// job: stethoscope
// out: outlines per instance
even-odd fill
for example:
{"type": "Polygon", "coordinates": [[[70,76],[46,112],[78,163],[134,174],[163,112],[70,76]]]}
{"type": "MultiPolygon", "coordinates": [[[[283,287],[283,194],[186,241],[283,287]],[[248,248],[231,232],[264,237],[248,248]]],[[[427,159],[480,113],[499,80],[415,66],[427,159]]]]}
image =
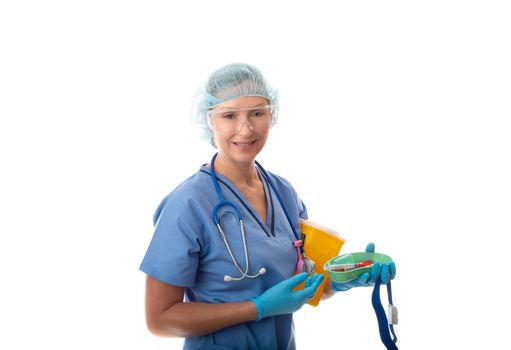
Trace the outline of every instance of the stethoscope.
{"type": "MultiPolygon", "coordinates": [[[[268,272],[264,266],[260,268],[256,274],[249,274],[249,258],[246,240],[245,230],[241,213],[236,204],[231,201],[226,200],[223,196],[218,182],[214,168],[214,163],[218,154],[217,152],[213,157],[210,164],[211,168],[211,177],[215,188],[219,198],[219,202],[214,206],[212,215],[214,222],[218,229],[221,238],[225,245],[231,259],[234,265],[241,275],[238,277],[234,277],[227,275],[224,276],[224,281],[228,282],[233,281],[239,281],[245,278],[253,279],[268,272]],[[223,207],[231,207],[236,214],[239,223],[242,239],[245,262],[245,269],[243,270],[232,252],[225,233],[222,227],[220,218],[218,212],[223,207]]],[[[303,242],[294,227],[287,209],[275,185],[264,168],[255,160],[256,167],[258,167],[266,182],[271,188],[275,194],[283,210],[287,220],[291,228],[296,239],[293,244],[297,251],[298,257],[298,261],[296,267],[296,272],[299,273],[303,271],[309,274],[313,272],[315,267],[314,262],[306,257],[303,248],[303,242]]]]}

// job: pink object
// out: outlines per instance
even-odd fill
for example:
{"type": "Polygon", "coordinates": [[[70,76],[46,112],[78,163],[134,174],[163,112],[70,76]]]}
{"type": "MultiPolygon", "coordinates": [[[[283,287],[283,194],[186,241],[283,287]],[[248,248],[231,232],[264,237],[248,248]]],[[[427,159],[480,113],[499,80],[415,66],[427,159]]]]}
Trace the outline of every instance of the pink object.
{"type": "Polygon", "coordinates": [[[303,270],[303,264],[304,264],[302,255],[300,249],[301,245],[302,247],[303,242],[302,240],[298,240],[293,242],[294,247],[296,248],[298,257],[298,261],[296,267],[296,273],[301,273],[303,270]]]}

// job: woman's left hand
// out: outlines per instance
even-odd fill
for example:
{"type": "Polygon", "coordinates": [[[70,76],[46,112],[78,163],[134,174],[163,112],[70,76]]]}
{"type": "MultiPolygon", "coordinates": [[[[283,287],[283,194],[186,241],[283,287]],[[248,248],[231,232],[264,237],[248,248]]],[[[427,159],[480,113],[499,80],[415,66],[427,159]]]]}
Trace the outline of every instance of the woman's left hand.
{"type": "MultiPolygon", "coordinates": [[[[379,278],[382,284],[388,284],[390,280],[394,279],[396,272],[396,267],[394,261],[388,264],[375,262],[372,268],[370,273],[365,273],[360,276],[356,279],[348,282],[342,283],[332,282],[331,288],[335,291],[346,291],[352,288],[359,287],[366,287],[373,286],[379,278]]],[[[375,247],[374,243],[369,243],[366,248],[365,252],[375,252],[375,247]]]]}

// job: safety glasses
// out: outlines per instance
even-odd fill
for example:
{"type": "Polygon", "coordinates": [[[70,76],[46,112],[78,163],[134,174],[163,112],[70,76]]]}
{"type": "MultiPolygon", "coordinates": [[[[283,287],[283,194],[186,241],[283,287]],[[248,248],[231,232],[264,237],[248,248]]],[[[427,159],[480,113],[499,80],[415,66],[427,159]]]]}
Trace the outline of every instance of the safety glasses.
{"type": "Polygon", "coordinates": [[[276,108],[272,105],[261,105],[247,108],[219,108],[208,111],[208,124],[210,128],[222,135],[228,135],[237,133],[241,131],[246,122],[251,131],[263,131],[268,129],[272,126],[272,122],[276,119],[276,108]]]}

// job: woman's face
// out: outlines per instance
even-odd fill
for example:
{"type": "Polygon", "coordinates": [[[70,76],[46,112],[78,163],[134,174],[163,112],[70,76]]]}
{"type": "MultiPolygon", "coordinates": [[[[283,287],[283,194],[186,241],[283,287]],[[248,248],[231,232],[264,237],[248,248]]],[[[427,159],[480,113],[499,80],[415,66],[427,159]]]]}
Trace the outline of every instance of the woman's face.
{"type": "Polygon", "coordinates": [[[213,132],[214,140],[222,157],[226,157],[231,161],[237,163],[251,163],[262,149],[266,142],[269,133],[272,109],[268,105],[268,100],[262,97],[254,96],[244,96],[236,99],[224,102],[210,111],[209,122],[213,132]]]}

